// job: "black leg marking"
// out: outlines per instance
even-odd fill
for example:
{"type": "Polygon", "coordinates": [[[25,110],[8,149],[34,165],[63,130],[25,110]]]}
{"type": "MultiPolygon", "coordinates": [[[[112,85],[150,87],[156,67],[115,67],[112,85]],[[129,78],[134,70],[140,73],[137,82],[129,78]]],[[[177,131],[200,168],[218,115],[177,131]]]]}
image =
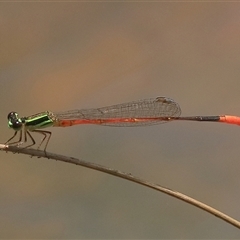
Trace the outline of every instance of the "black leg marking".
{"type": "Polygon", "coordinates": [[[19,143],[22,143],[22,130],[20,130],[19,139],[18,141],[11,142],[12,139],[14,139],[19,131],[15,131],[14,135],[4,144],[12,145],[17,144],[22,145],[19,143]]]}
{"type": "Polygon", "coordinates": [[[46,149],[48,145],[49,141],[51,137],[51,133],[50,131],[36,130],[31,131],[34,132],[42,134],[44,136],[39,145],[37,149],[39,149],[45,140],[45,142],[46,142],[44,147],[44,151],[46,154],[46,149]]]}
{"type": "MultiPolygon", "coordinates": [[[[28,148],[35,145],[36,143],[36,142],[30,132],[31,131],[27,131],[22,130],[18,131],[15,131],[14,135],[4,144],[12,145],[17,144],[18,147],[24,143],[26,143],[30,137],[31,140],[31,143],[28,145],[22,148],[23,149],[28,148]],[[19,131],[19,137],[18,141],[15,141],[11,142],[12,139],[16,138],[16,137],[19,131]],[[22,141],[22,138],[24,138],[24,141],[22,141]]],[[[45,142],[44,151],[46,154],[46,149],[48,144],[51,137],[51,132],[49,131],[36,130],[32,130],[31,132],[35,132],[43,135],[43,137],[38,147],[36,148],[38,149],[42,146],[43,142],[45,142]]]]}

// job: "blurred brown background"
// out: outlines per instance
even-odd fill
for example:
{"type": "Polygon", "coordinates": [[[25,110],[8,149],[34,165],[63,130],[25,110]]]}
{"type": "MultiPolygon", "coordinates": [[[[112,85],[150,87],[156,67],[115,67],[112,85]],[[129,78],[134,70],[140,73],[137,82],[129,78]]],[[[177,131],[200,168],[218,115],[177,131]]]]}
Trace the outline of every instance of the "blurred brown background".
{"type": "MultiPolygon", "coordinates": [[[[5,142],[14,132],[7,128],[6,116],[11,111],[17,111],[23,117],[46,110],[55,111],[69,110],[79,108],[98,107],[150,97],[163,96],[171,97],[181,105],[183,115],[240,114],[240,46],[240,3],[185,3],[147,2],[143,3],[97,2],[32,3],[26,2],[5,3],[1,2],[0,8],[0,103],[1,142],[5,142]]],[[[31,158],[21,155],[2,152],[0,160],[0,238],[134,238],[138,239],[163,238],[228,238],[239,238],[240,234],[238,229],[198,209],[163,194],[102,173],[68,164],[50,160],[31,158]]],[[[126,172],[181,192],[213,206],[235,218],[240,219],[239,201],[240,171],[239,159],[240,153],[239,143],[240,129],[236,126],[213,123],[174,122],[167,124],[144,128],[111,128],[96,126],[78,126],[70,128],[52,128],[53,135],[48,148],[52,152],[80,158],[126,172]]]]}

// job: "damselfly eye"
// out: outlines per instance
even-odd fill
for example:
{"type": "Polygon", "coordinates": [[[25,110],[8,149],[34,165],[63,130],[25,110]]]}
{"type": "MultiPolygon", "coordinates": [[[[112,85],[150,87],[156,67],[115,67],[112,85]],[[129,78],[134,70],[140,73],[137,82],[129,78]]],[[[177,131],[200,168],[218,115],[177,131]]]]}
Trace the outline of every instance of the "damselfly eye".
{"type": "Polygon", "coordinates": [[[7,117],[9,121],[10,120],[13,119],[17,119],[18,118],[18,114],[15,112],[10,112],[7,117]]]}

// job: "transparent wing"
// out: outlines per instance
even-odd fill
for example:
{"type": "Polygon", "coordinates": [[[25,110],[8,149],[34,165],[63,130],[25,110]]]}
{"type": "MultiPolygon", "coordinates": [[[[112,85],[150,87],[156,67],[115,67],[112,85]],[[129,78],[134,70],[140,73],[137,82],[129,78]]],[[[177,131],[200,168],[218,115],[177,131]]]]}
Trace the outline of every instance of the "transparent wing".
{"type": "MultiPolygon", "coordinates": [[[[168,117],[179,117],[181,113],[181,110],[178,104],[173,100],[169,98],[163,97],[153,98],[140,100],[127,103],[119,104],[106,107],[91,109],[73,110],[64,112],[54,113],[54,115],[58,121],[65,120],[89,120],[88,123],[104,125],[105,126],[143,126],[164,123],[168,117]],[[138,121],[131,121],[131,119],[135,119],[138,121]]],[[[81,122],[78,123],[81,124],[81,122]]]]}

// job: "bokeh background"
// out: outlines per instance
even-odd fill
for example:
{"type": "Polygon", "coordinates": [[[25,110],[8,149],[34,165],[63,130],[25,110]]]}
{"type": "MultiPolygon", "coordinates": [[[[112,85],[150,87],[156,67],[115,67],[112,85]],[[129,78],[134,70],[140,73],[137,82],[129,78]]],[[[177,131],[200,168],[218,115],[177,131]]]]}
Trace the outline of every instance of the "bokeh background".
{"type": "MultiPolygon", "coordinates": [[[[105,106],[149,97],[166,96],[173,98],[181,105],[183,115],[197,115],[240,114],[240,3],[204,2],[169,2],[43,2],[0,2],[0,112],[1,140],[2,144],[12,136],[13,131],[8,129],[6,116],[11,111],[17,111],[23,117],[46,110],[56,111],[105,106]]],[[[135,238],[140,239],[185,238],[197,239],[240,238],[239,230],[215,217],[183,202],[139,185],[99,172],[52,160],[32,158],[22,155],[0,152],[0,238],[54,238],[58,239],[83,238],[135,238]]],[[[49,151],[82,159],[120,170],[184,193],[216,208],[240,220],[240,200],[239,127],[220,123],[173,122],[144,128],[112,128],[97,126],[78,126],[70,128],[52,128],[52,138],[48,147],[49,151]]]]}

